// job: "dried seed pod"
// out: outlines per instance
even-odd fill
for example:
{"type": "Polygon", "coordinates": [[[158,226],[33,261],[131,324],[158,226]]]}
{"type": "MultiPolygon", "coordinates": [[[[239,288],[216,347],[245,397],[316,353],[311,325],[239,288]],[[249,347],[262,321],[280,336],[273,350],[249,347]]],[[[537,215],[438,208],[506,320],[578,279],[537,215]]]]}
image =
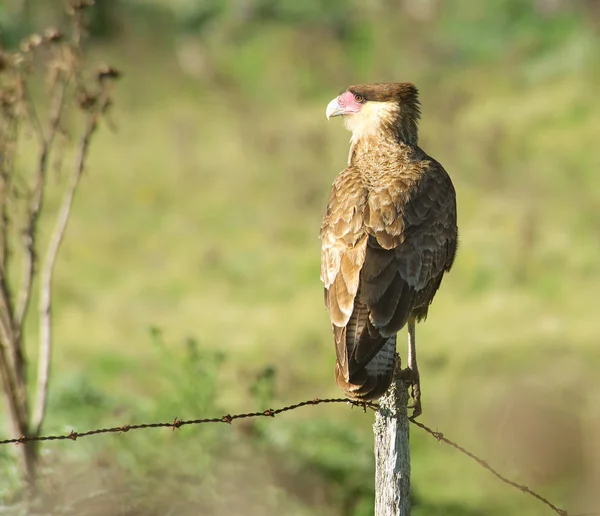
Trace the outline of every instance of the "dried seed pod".
{"type": "Polygon", "coordinates": [[[97,76],[98,81],[102,81],[106,79],[119,79],[122,75],[122,73],[109,65],[104,65],[98,69],[97,76]]]}
{"type": "Polygon", "coordinates": [[[82,10],[93,6],[95,2],[93,1],[95,0],[73,0],[70,5],[73,10],[76,11],[82,10]]]}
{"type": "Polygon", "coordinates": [[[30,52],[36,49],[42,42],[42,37],[38,34],[34,33],[23,40],[20,44],[20,49],[24,52],[30,52]]]}
{"type": "Polygon", "coordinates": [[[49,43],[58,43],[64,39],[64,35],[57,28],[51,27],[53,28],[47,28],[44,32],[44,42],[49,43]]]}
{"type": "Polygon", "coordinates": [[[88,110],[95,106],[97,101],[97,96],[84,91],[81,91],[78,97],[78,103],[80,108],[84,110],[88,110]]]}

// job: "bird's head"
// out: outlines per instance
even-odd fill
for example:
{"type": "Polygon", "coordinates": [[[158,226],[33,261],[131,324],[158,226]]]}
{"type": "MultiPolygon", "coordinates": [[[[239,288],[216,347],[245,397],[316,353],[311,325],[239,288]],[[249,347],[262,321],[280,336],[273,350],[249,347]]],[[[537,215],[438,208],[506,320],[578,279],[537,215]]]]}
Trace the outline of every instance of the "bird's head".
{"type": "Polygon", "coordinates": [[[354,141],[367,137],[391,137],[410,144],[416,144],[418,136],[418,121],[420,117],[420,105],[417,88],[412,83],[376,83],[356,85],[351,86],[328,104],[326,111],[327,118],[342,116],[346,126],[352,133],[354,141]]]}

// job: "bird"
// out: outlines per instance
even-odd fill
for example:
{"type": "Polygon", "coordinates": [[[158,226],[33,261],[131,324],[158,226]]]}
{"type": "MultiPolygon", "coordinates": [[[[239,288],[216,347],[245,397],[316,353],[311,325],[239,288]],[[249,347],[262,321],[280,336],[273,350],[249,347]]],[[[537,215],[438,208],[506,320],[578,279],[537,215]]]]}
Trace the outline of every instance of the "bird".
{"type": "Polygon", "coordinates": [[[335,178],[321,226],[321,279],[324,285],[325,304],[331,321],[336,352],[335,377],[337,384],[347,398],[362,402],[379,399],[390,387],[397,362],[396,353],[397,333],[407,325],[408,341],[407,369],[402,370],[402,378],[411,389],[413,418],[422,414],[420,378],[416,357],[415,324],[427,317],[429,307],[444,277],[454,263],[458,241],[456,194],[451,178],[440,163],[425,153],[418,145],[418,124],[421,114],[419,94],[415,85],[408,82],[352,85],[329,103],[326,109],[327,119],[341,116],[347,129],[352,132],[347,167],[335,178]]]}

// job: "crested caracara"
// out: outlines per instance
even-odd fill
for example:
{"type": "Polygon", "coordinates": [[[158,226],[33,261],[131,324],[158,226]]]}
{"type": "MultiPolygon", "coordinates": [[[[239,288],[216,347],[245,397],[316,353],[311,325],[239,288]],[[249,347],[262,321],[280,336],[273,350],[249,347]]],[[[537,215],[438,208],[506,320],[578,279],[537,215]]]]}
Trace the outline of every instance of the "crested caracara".
{"type": "Polygon", "coordinates": [[[412,387],[415,417],[421,413],[420,382],[415,350],[415,323],[426,318],[429,306],[445,274],[452,267],[457,247],[457,223],[455,191],[449,176],[441,165],[418,146],[418,121],[420,117],[420,104],[416,87],[409,83],[353,85],[328,104],[326,117],[342,116],[346,126],[352,133],[348,164],[334,181],[320,233],[322,244],[321,278],[325,287],[325,301],[332,324],[336,351],[335,377],[338,385],[348,398],[359,400],[372,400],[381,396],[390,386],[395,361],[397,331],[408,325],[408,366],[403,373],[412,387]]]}

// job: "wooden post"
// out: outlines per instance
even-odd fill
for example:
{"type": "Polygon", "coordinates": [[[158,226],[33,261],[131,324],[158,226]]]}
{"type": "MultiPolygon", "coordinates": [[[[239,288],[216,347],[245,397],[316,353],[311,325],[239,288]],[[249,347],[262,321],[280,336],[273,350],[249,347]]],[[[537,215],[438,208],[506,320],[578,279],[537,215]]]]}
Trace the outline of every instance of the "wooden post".
{"type": "Polygon", "coordinates": [[[375,442],[376,474],[376,483],[375,516],[410,516],[411,512],[410,487],[410,466],[409,423],[407,411],[409,396],[407,386],[400,377],[400,369],[399,364],[395,369],[393,382],[386,394],[379,401],[379,409],[376,415],[374,426],[375,442]]]}

